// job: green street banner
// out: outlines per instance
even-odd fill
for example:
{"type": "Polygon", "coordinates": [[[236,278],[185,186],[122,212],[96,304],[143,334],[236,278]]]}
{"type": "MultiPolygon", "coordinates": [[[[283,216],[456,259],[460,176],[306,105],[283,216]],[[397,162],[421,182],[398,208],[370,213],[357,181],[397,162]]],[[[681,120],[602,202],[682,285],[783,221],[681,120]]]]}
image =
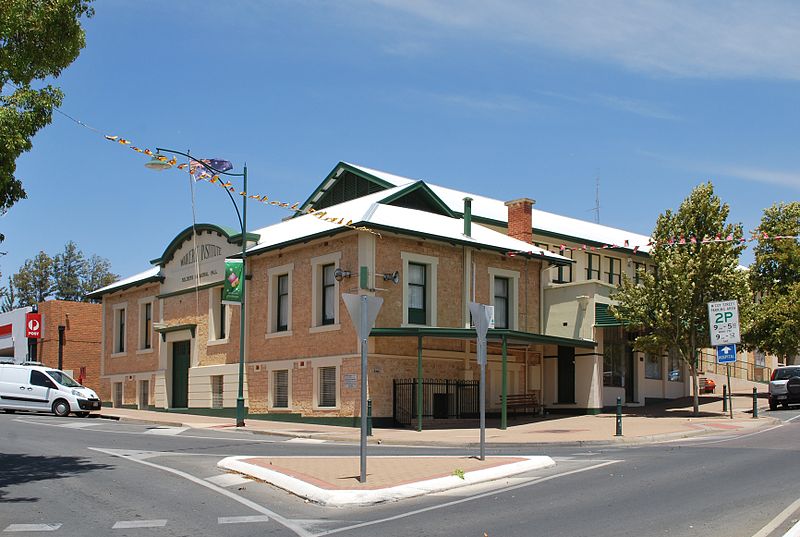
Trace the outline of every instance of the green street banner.
{"type": "Polygon", "coordinates": [[[243,260],[239,259],[225,259],[225,277],[222,295],[222,302],[226,304],[241,305],[243,296],[242,293],[242,287],[244,275],[243,272],[243,260]]]}

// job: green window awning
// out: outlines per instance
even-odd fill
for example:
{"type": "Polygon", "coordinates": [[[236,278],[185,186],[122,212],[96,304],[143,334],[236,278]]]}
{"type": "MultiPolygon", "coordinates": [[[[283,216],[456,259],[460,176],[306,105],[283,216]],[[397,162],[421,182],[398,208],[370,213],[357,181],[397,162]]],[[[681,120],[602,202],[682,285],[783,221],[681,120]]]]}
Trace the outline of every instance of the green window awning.
{"type": "Polygon", "coordinates": [[[601,303],[595,303],[595,327],[612,327],[623,326],[629,323],[617,319],[609,310],[609,304],[601,303]]]}

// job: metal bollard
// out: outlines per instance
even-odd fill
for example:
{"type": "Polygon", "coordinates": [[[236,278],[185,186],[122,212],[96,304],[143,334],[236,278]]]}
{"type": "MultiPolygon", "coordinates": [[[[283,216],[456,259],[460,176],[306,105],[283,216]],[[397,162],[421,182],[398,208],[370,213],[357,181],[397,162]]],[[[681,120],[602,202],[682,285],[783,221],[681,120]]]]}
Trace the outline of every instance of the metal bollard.
{"type": "Polygon", "coordinates": [[[752,417],[754,418],[758,418],[758,402],[757,398],[758,396],[756,387],[753,387],[753,413],[752,417]]]}
{"type": "Polygon", "coordinates": [[[367,399],[367,436],[372,436],[372,403],[371,399],[367,399]]]}
{"type": "Polygon", "coordinates": [[[615,436],[623,436],[622,429],[622,402],[621,397],[617,397],[616,412],[616,432],[615,436]]]}
{"type": "Polygon", "coordinates": [[[727,392],[727,385],[723,385],[723,404],[722,411],[723,413],[727,412],[727,405],[728,401],[727,392]]]}

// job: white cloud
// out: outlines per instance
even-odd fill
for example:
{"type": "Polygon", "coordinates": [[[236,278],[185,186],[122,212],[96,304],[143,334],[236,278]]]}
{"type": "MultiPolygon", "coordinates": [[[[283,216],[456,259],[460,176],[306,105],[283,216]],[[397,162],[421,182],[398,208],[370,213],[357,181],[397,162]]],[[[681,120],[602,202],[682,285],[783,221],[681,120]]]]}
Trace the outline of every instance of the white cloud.
{"type": "Polygon", "coordinates": [[[463,109],[475,113],[495,115],[510,115],[526,113],[545,107],[536,103],[511,95],[494,95],[480,96],[452,93],[437,93],[412,91],[409,95],[433,101],[443,106],[463,109]]]}
{"type": "Polygon", "coordinates": [[[728,167],[721,167],[716,170],[718,173],[750,181],[776,185],[800,189],[800,172],[791,172],[759,168],[734,166],[728,167]]]}
{"type": "MultiPolygon", "coordinates": [[[[714,78],[742,78],[759,77],[800,80],[800,2],[781,0],[757,2],[738,0],[680,1],[655,0],[607,1],[577,0],[568,2],[516,0],[371,0],[381,14],[392,13],[399,27],[421,31],[424,24],[432,36],[458,38],[512,41],[569,55],[617,64],[634,71],[663,76],[714,78]],[[413,24],[400,24],[398,12],[413,20],[413,24]]],[[[355,9],[355,3],[349,2],[350,9],[355,9]]]]}

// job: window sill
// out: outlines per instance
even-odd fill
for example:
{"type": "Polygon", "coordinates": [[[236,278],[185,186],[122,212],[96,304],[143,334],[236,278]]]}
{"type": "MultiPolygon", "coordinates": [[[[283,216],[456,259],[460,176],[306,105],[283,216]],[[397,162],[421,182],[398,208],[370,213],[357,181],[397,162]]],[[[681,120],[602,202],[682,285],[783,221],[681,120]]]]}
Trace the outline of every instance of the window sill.
{"type": "Polygon", "coordinates": [[[154,350],[151,346],[151,348],[145,349],[138,349],[136,352],[137,355],[153,354],[154,350]]]}
{"type": "Polygon", "coordinates": [[[293,335],[293,331],[291,330],[286,330],[288,331],[274,332],[273,332],[265,334],[265,339],[271,339],[285,337],[289,337],[293,335]]]}
{"type": "Polygon", "coordinates": [[[114,358],[123,357],[127,356],[127,352],[122,352],[118,353],[113,353],[111,354],[111,358],[114,358]]]}
{"type": "Polygon", "coordinates": [[[278,407],[268,406],[267,408],[268,412],[283,413],[291,413],[293,412],[293,408],[291,406],[287,407],[278,407]]]}
{"type": "Polygon", "coordinates": [[[335,331],[341,329],[341,325],[338,323],[334,324],[328,325],[322,325],[316,326],[309,328],[309,333],[317,333],[335,331]]]}
{"type": "Polygon", "coordinates": [[[322,407],[315,405],[312,407],[314,411],[336,411],[340,410],[340,406],[339,405],[335,406],[330,406],[322,407]]]}
{"type": "Polygon", "coordinates": [[[208,340],[207,345],[208,346],[217,346],[227,344],[229,343],[229,338],[224,338],[226,339],[222,339],[208,340]]]}

